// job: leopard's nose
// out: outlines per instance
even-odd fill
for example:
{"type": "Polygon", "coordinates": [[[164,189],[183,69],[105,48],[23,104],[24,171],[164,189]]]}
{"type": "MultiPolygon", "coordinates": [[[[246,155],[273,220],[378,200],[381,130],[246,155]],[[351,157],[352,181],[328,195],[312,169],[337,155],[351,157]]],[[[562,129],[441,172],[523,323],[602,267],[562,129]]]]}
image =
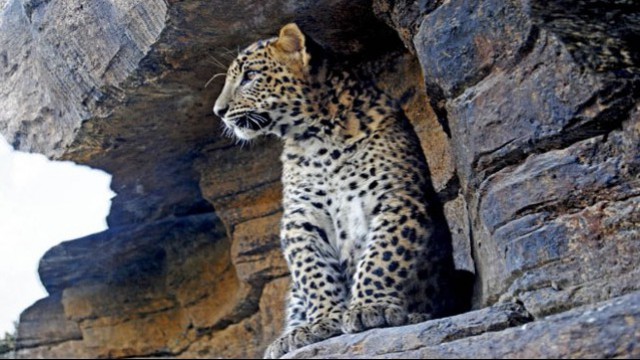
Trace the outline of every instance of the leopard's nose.
{"type": "Polygon", "coordinates": [[[228,106],[222,107],[220,107],[216,105],[213,110],[215,114],[221,118],[225,117],[224,116],[227,112],[229,108],[228,106]]]}

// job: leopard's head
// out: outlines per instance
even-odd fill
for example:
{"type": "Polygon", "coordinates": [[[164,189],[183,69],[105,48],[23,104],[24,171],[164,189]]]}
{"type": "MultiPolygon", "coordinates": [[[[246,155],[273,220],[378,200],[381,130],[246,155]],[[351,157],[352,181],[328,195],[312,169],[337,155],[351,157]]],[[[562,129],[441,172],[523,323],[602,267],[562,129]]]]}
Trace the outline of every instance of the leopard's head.
{"type": "Polygon", "coordinates": [[[214,113],[221,118],[228,129],[232,130],[237,138],[247,140],[263,134],[274,134],[282,137],[293,127],[299,124],[305,112],[311,111],[312,105],[306,95],[309,91],[309,65],[310,57],[305,47],[305,37],[296,24],[291,23],[282,28],[277,38],[259,41],[244,49],[232,63],[227,72],[225,84],[214,106],[214,113]]]}

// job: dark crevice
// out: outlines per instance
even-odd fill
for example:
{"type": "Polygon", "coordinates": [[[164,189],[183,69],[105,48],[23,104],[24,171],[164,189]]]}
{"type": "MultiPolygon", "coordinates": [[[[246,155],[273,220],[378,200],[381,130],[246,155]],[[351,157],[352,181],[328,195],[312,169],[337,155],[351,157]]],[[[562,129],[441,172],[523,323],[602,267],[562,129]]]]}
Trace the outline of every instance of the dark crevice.
{"type": "Polygon", "coordinates": [[[436,10],[445,0],[440,0],[416,1],[374,0],[372,5],[374,14],[386,24],[397,32],[407,49],[413,54],[415,54],[415,49],[412,40],[418,31],[422,19],[429,14],[436,10]]]}
{"type": "Polygon", "coordinates": [[[451,138],[451,131],[449,126],[448,117],[448,113],[446,107],[446,98],[443,89],[435,83],[426,80],[425,84],[426,88],[426,92],[429,99],[429,103],[435,114],[437,118],[438,122],[441,126],[448,138],[451,138]]]}
{"type": "MultiPolygon", "coordinates": [[[[269,242],[269,243],[253,248],[249,251],[242,252],[238,253],[238,257],[242,257],[258,255],[264,255],[270,251],[275,249],[279,249],[281,247],[280,246],[279,242],[269,242]]],[[[246,263],[248,262],[252,262],[254,261],[247,260],[245,261],[237,261],[236,264],[246,263]]]]}
{"type": "Polygon", "coordinates": [[[452,177],[447,181],[442,190],[441,190],[436,194],[441,203],[445,203],[456,199],[460,194],[461,186],[459,178],[457,174],[458,173],[454,173],[452,177]]]}
{"type": "Polygon", "coordinates": [[[268,179],[265,181],[258,182],[254,184],[251,188],[245,189],[241,189],[241,190],[229,193],[225,193],[224,195],[217,197],[211,199],[211,201],[219,202],[223,202],[227,199],[233,198],[251,191],[258,188],[265,187],[271,185],[280,183],[280,178],[275,179],[268,179]]]}
{"type": "Polygon", "coordinates": [[[483,278],[482,269],[479,263],[479,259],[481,258],[477,252],[481,248],[481,243],[475,239],[475,236],[473,222],[471,216],[472,213],[470,207],[470,199],[465,199],[465,205],[467,217],[466,217],[468,232],[468,237],[470,252],[470,254],[474,268],[475,279],[471,291],[471,307],[476,308],[480,306],[478,299],[482,299],[482,288],[483,278]]]}
{"type": "Polygon", "coordinates": [[[150,358],[171,358],[177,355],[169,351],[163,350],[159,350],[161,351],[157,351],[146,353],[142,353],[130,356],[126,356],[120,357],[118,358],[127,359],[137,359],[145,357],[150,358]]]}
{"type": "Polygon", "coordinates": [[[486,158],[491,158],[494,154],[498,154],[504,149],[508,148],[511,144],[515,143],[520,139],[512,139],[491,150],[478,153],[476,160],[473,162],[472,167],[474,170],[478,171],[478,168],[481,168],[483,164],[483,160],[486,158]]]}
{"type": "Polygon", "coordinates": [[[566,216],[578,213],[589,207],[601,202],[622,202],[636,197],[640,195],[640,181],[627,181],[622,184],[629,187],[626,193],[614,194],[611,193],[611,188],[602,189],[594,192],[590,191],[588,197],[568,196],[567,198],[557,201],[548,201],[532,204],[522,208],[515,212],[512,218],[499,223],[495,227],[494,233],[503,226],[518,218],[533,214],[543,213],[548,214],[557,214],[557,216],[546,216],[543,222],[548,223],[560,216],[566,216]],[[638,188],[633,187],[634,183],[638,188]]]}
{"type": "Polygon", "coordinates": [[[512,61],[511,67],[515,67],[521,62],[526,59],[528,55],[532,53],[537,43],[540,38],[540,28],[532,24],[526,38],[522,44],[517,50],[512,61]]]}
{"type": "MultiPolygon", "coordinates": [[[[434,229],[432,237],[433,245],[431,261],[438,270],[435,278],[437,291],[434,302],[437,304],[434,309],[434,316],[439,317],[450,316],[467,312],[471,309],[475,274],[465,270],[456,269],[453,257],[453,242],[448,219],[446,218],[444,210],[444,202],[435,191],[430,181],[425,189],[426,201],[429,206],[429,213],[434,229]]],[[[453,188],[459,187],[456,175],[449,185],[453,188]]],[[[424,172],[426,176],[430,178],[430,172],[427,166],[424,172]]]]}
{"type": "MultiPolygon", "coordinates": [[[[70,338],[56,341],[42,342],[40,342],[32,346],[25,346],[20,344],[20,341],[24,341],[24,339],[19,339],[19,340],[16,344],[15,350],[16,352],[22,350],[34,349],[42,347],[50,347],[66,343],[72,341],[80,341],[84,339],[81,337],[73,337],[75,338],[70,338]]],[[[4,358],[1,356],[5,354],[0,354],[0,358],[4,358]]]]}
{"type": "Polygon", "coordinates": [[[211,213],[215,213],[214,207],[208,202],[202,198],[200,199],[194,199],[193,206],[191,206],[182,211],[176,211],[170,218],[183,218],[192,216],[196,216],[211,213]]]}

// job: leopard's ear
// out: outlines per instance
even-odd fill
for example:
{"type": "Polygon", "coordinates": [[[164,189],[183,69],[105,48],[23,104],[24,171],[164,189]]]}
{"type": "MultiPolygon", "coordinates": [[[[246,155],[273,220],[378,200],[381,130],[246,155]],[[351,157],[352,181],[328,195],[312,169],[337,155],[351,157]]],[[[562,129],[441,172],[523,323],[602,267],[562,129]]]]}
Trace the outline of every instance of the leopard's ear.
{"type": "Polygon", "coordinates": [[[305,73],[310,60],[310,56],[307,52],[305,46],[305,36],[300,29],[295,23],[289,23],[283,27],[280,31],[278,39],[273,44],[275,54],[278,59],[289,66],[293,70],[305,73]]]}
{"type": "Polygon", "coordinates": [[[304,51],[305,47],[305,37],[299,28],[295,23],[289,23],[283,27],[280,31],[278,39],[275,44],[278,49],[284,53],[291,54],[304,51]]]}

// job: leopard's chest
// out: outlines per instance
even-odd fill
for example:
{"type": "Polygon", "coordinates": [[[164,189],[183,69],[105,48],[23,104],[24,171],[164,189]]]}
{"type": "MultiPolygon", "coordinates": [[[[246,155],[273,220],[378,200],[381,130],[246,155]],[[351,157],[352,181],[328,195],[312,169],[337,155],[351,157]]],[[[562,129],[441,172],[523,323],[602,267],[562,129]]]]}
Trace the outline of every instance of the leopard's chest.
{"type": "Polygon", "coordinates": [[[337,254],[344,265],[350,268],[365,248],[365,244],[370,229],[371,213],[376,200],[368,190],[369,184],[376,180],[370,174],[376,172],[370,170],[376,166],[366,160],[370,157],[356,151],[350,155],[344,148],[318,148],[311,155],[291,156],[283,159],[284,165],[283,181],[285,188],[285,196],[294,197],[292,202],[309,204],[311,221],[319,224],[326,230],[332,250],[337,254]]]}
{"type": "Polygon", "coordinates": [[[345,261],[348,265],[350,259],[354,259],[358,258],[365,247],[366,238],[369,231],[370,217],[367,213],[367,200],[361,197],[352,197],[351,192],[342,190],[335,191],[335,204],[330,210],[332,221],[332,225],[337,235],[334,241],[334,245],[339,252],[341,261],[345,261]]]}

